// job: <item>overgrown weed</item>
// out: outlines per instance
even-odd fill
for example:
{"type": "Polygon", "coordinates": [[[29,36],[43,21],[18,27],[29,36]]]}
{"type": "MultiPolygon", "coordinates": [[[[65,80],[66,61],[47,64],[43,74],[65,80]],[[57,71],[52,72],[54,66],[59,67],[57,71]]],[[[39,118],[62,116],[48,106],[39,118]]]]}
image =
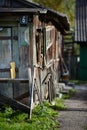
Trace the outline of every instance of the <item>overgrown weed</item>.
{"type": "Polygon", "coordinates": [[[59,125],[58,120],[58,112],[56,111],[52,108],[50,103],[46,102],[44,102],[42,106],[39,105],[34,108],[32,114],[32,118],[30,119],[28,119],[28,115],[24,113],[22,113],[18,111],[16,111],[9,107],[6,107],[4,111],[2,112],[0,112],[0,130],[58,130],[59,125]]]}

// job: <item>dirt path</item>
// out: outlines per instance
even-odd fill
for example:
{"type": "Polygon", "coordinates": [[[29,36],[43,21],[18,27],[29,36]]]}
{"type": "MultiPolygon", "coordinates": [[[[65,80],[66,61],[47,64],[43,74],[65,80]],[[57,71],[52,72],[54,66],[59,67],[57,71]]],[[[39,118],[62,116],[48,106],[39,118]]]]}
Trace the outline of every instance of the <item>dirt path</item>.
{"type": "Polygon", "coordinates": [[[66,100],[65,99],[65,104],[68,108],[68,110],[64,111],[60,111],[59,114],[59,118],[60,126],[61,126],[59,130],[85,130],[85,128],[87,125],[87,90],[85,89],[78,89],[78,87],[76,88],[77,90],[77,92],[75,96],[70,99],[66,100]]]}

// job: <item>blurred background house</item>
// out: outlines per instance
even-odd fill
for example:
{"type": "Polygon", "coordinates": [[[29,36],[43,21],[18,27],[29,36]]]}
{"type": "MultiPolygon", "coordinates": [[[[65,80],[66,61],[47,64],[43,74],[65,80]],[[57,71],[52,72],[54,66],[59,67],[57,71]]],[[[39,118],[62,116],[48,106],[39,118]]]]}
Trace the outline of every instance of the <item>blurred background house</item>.
{"type": "Polygon", "coordinates": [[[78,75],[78,79],[81,80],[87,80],[87,1],[85,0],[76,0],[76,9],[75,24],[75,41],[80,47],[80,55],[78,61],[79,59],[79,65],[78,70],[79,68],[78,75]]]}

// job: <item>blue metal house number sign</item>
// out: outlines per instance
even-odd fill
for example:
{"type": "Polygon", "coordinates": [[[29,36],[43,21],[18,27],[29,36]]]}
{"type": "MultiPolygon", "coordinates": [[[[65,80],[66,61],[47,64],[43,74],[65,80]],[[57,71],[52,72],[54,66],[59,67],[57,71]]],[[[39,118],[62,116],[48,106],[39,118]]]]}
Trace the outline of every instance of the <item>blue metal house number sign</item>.
{"type": "Polygon", "coordinates": [[[28,16],[21,16],[20,19],[20,24],[23,25],[27,25],[28,23],[28,16]]]}

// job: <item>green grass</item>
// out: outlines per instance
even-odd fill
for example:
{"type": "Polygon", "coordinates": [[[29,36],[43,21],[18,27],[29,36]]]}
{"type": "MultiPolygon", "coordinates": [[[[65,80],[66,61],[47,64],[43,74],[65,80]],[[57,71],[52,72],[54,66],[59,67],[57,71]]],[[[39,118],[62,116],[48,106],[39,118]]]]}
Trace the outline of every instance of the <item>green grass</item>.
{"type": "Polygon", "coordinates": [[[74,83],[76,85],[82,85],[87,84],[87,81],[75,80],[70,80],[70,82],[74,83]]]}
{"type": "Polygon", "coordinates": [[[59,114],[50,107],[51,105],[50,104],[45,102],[45,105],[41,106],[43,107],[37,106],[33,111],[34,115],[32,116],[32,120],[35,120],[36,124],[38,128],[37,129],[37,130],[41,129],[39,130],[57,130],[59,126],[59,125],[57,118],[58,118],[57,115],[59,114]]]}
{"type": "Polygon", "coordinates": [[[28,116],[28,115],[24,113],[20,113],[22,112],[12,110],[10,107],[6,107],[5,110],[0,112],[0,130],[58,130],[59,125],[58,120],[58,112],[56,111],[51,107],[52,105],[46,102],[44,102],[43,106],[38,105],[38,106],[33,109],[32,117],[29,121],[28,116]]]}
{"type": "Polygon", "coordinates": [[[54,99],[55,105],[50,106],[55,110],[65,110],[66,108],[63,102],[65,101],[62,99],[56,98],[54,99]]]}
{"type": "Polygon", "coordinates": [[[72,97],[72,96],[76,94],[76,90],[75,89],[71,89],[70,88],[69,93],[65,94],[63,94],[62,98],[64,99],[68,99],[72,97]]]}
{"type": "Polygon", "coordinates": [[[87,130],[87,126],[84,126],[84,130],[87,130]]]}
{"type": "MultiPolygon", "coordinates": [[[[58,121],[58,110],[61,110],[68,109],[64,106],[63,101],[64,103],[64,99],[55,98],[53,102],[54,102],[54,105],[53,105],[48,102],[47,101],[43,102],[42,106],[38,105],[34,108],[32,113],[32,117],[29,121],[28,116],[28,115],[24,113],[22,113],[18,111],[16,111],[9,107],[5,107],[5,110],[1,111],[0,114],[0,130],[59,130],[57,129],[61,126],[60,125],[58,121]]],[[[72,93],[72,92],[73,91],[69,92],[72,93]]]]}

